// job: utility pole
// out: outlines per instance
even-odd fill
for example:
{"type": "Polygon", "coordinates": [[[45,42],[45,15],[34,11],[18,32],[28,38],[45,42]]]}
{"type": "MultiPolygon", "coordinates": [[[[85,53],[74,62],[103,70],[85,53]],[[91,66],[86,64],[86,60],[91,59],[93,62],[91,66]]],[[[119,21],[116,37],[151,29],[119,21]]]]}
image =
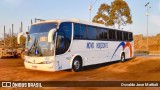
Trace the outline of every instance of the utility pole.
{"type": "Polygon", "coordinates": [[[92,8],[97,1],[98,0],[94,0],[96,1],[93,3],[91,2],[89,6],[89,13],[90,13],[89,17],[89,21],[91,21],[91,18],[92,8]]]}
{"type": "Polygon", "coordinates": [[[147,9],[146,15],[147,17],[147,50],[149,50],[148,43],[148,21],[149,13],[149,9],[152,8],[148,5],[151,3],[147,2],[145,5],[145,6],[147,9]]]}
{"type": "Polygon", "coordinates": [[[36,22],[36,17],[35,19],[35,24],[36,22]]]}
{"type": "Polygon", "coordinates": [[[21,29],[20,33],[23,32],[23,24],[21,20],[21,29]]]}
{"type": "Polygon", "coordinates": [[[28,33],[30,28],[28,25],[28,33]]]}
{"type": "Polygon", "coordinates": [[[5,45],[5,24],[4,26],[4,47],[5,45]]]}
{"type": "Polygon", "coordinates": [[[9,34],[10,40],[10,44],[9,44],[11,47],[11,28],[8,30],[10,31],[9,34]]]}
{"type": "Polygon", "coordinates": [[[13,34],[14,30],[14,25],[12,23],[12,38],[13,36],[14,32],[13,34]]]}
{"type": "Polygon", "coordinates": [[[11,46],[13,46],[13,41],[14,29],[14,25],[12,23],[12,31],[11,42],[11,46]]]}
{"type": "Polygon", "coordinates": [[[89,5],[89,21],[91,21],[91,13],[92,7],[93,6],[89,5]]]}
{"type": "Polygon", "coordinates": [[[31,26],[33,23],[32,18],[31,20],[31,26]]]}

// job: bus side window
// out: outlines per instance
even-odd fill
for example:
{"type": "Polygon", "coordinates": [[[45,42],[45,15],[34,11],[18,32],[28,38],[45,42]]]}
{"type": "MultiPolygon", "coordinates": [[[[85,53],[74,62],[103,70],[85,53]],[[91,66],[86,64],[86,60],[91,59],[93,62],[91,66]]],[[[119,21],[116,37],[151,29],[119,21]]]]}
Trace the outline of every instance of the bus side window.
{"type": "Polygon", "coordinates": [[[109,39],[111,40],[115,40],[116,38],[115,34],[115,30],[111,29],[109,31],[109,39]]]}
{"type": "Polygon", "coordinates": [[[99,30],[99,39],[102,40],[107,40],[108,38],[108,30],[101,28],[99,30]]]}
{"type": "Polygon", "coordinates": [[[124,32],[123,35],[124,33],[124,41],[128,41],[129,40],[128,36],[128,32],[124,32]]]}
{"type": "Polygon", "coordinates": [[[104,39],[104,30],[100,28],[99,31],[99,39],[102,40],[104,39]]]}
{"type": "Polygon", "coordinates": [[[104,30],[104,39],[107,40],[108,38],[108,30],[104,30]]]}
{"type": "Polygon", "coordinates": [[[63,53],[65,49],[65,44],[64,46],[65,42],[65,36],[63,32],[59,32],[57,37],[56,50],[57,55],[58,54],[62,54],[63,53]]]}
{"type": "Polygon", "coordinates": [[[129,41],[133,41],[133,34],[131,33],[129,33],[129,41]]]}
{"type": "Polygon", "coordinates": [[[79,24],[75,23],[74,24],[74,39],[86,39],[87,38],[86,31],[86,26],[84,25],[79,24]]]}
{"type": "Polygon", "coordinates": [[[57,38],[56,51],[56,55],[63,54],[68,50],[71,42],[72,29],[71,26],[72,26],[70,22],[63,22],[65,23],[61,23],[61,24],[58,31],[57,38]]]}
{"type": "Polygon", "coordinates": [[[87,29],[88,39],[91,40],[96,40],[97,38],[97,28],[92,26],[88,26],[87,29]]]}
{"type": "Polygon", "coordinates": [[[80,39],[81,37],[81,29],[80,24],[78,24],[74,23],[74,39],[80,39]]]}
{"type": "Polygon", "coordinates": [[[85,25],[81,25],[81,37],[82,39],[86,39],[87,38],[87,34],[86,27],[85,25]]]}
{"type": "Polygon", "coordinates": [[[100,41],[100,34],[99,36],[100,30],[100,28],[96,27],[97,31],[96,37],[98,41],[99,39],[100,41]]]}
{"type": "Polygon", "coordinates": [[[122,37],[122,32],[121,31],[117,31],[117,40],[122,41],[123,40],[122,37]]]}

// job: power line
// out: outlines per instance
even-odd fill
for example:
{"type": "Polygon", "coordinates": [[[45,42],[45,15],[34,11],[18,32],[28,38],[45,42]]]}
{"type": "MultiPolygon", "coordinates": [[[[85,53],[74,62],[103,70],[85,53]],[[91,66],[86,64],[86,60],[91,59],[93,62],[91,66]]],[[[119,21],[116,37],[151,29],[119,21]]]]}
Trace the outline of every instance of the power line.
{"type": "Polygon", "coordinates": [[[92,4],[92,0],[91,1],[91,2],[89,6],[89,13],[90,11],[89,21],[91,21],[91,14],[92,8],[98,0],[95,0],[94,4],[93,2],[92,4]]]}
{"type": "Polygon", "coordinates": [[[94,5],[97,1],[98,0],[96,0],[95,1],[92,5],[93,7],[94,5]]]}

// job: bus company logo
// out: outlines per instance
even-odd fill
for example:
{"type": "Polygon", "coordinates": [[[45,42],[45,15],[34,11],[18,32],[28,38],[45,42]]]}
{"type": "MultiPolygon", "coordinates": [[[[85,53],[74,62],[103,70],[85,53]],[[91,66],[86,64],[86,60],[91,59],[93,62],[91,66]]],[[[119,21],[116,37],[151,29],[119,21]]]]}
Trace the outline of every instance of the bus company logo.
{"type": "Polygon", "coordinates": [[[125,42],[121,42],[116,49],[114,53],[114,55],[113,53],[111,60],[113,58],[118,49],[122,46],[123,50],[124,51],[126,47],[129,47],[130,53],[130,57],[132,57],[132,46],[130,42],[126,42],[125,44],[125,42]]]}
{"type": "Polygon", "coordinates": [[[99,49],[108,48],[108,43],[99,42],[95,44],[94,42],[87,42],[86,48],[88,49],[92,49],[96,48],[99,49]],[[96,46],[95,47],[95,45],[96,45],[96,46]]]}
{"type": "Polygon", "coordinates": [[[87,44],[86,48],[91,49],[95,48],[94,47],[94,42],[87,42],[87,44]]]}
{"type": "Polygon", "coordinates": [[[32,65],[32,68],[37,69],[37,66],[32,65]]]}

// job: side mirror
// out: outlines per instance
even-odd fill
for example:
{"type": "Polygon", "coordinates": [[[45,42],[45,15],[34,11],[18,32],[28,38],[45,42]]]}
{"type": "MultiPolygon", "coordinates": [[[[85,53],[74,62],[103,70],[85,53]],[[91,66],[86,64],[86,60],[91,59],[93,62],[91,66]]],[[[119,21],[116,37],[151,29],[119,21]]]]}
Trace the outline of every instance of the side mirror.
{"type": "Polygon", "coordinates": [[[53,36],[56,31],[56,29],[51,29],[48,34],[48,42],[52,42],[53,40],[53,36]]]}
{"type": "Polygon", "coordinates": [[[21,42],[20,43],[20,38],[23,34],[23,32],[21,32],[20,34],[19,32],[17,39],[17,43],[20,44],[21,42]]]}

